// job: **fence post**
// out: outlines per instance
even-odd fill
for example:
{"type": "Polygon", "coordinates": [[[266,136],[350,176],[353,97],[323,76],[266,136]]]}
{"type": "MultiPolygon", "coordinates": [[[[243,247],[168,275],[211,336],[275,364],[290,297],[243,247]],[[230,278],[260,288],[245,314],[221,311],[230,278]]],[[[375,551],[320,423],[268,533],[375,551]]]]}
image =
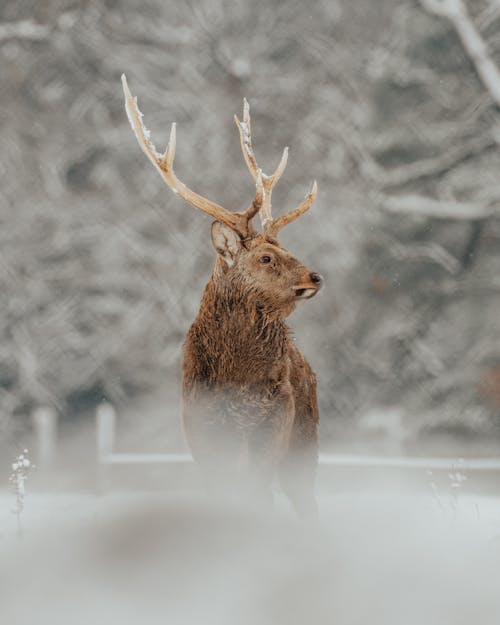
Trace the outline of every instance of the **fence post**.
{"type": "Polygon", "coordinates": [[[107,481],[107,468],[109,456],[113,455],[115,440],[115,435],[116,413],[112,404],[106,402],[99,405],[96,410],[96,432],[97,456],[99,467],[100,490],[104,489],[105,484],[107,481]]]}
{"type": "Polygon", "coordinates": [[[36,462],[41,469],[49,469],[53,466],[56,452],[57,442],[57,431],[58,419],[56,411],[52,408],[45,406],[40,406],[33,411],[32,420],[35,429],[36,445],[36,462]]]}

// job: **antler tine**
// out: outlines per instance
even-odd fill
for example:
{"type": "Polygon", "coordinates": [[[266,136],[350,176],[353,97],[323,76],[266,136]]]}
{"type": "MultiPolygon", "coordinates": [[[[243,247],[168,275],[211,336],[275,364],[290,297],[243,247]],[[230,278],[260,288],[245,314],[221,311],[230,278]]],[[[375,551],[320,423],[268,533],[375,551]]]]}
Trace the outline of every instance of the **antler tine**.
{"type": "Polygon", "coordinates": [[[257,181],[259,167],[258,167],[253,150],[251,136],[251,121],[249,111],[249,106],[248,101],[244,97],[243,121],[241,122],[235,113],[234,118],[235,122],[239,130],[241,147],[244,158],[248,168],[255,182],[257,181]]]}
{"type": "Polygon", "coordinates": [[[173,170],[173,162],[175,157],[176,147],[176,124],[174,121],[171,125],[171,129],[168,143],[164,154],[162,157],[161,162],[167,170],[173,170]]]}
{"type": "Polygon", "coordinates": [[[125,105],[129,121],[141,148],[160,174],[167,185],[176,193],[193,206],[212,216],[217,220],[227,225],[243,238],[247,237],[253,230],[250,220],[255,214],[248,211],[244,213],[234,213],[194,192],[178,179],[173,168],[176,146],[176,124],[172,123],[169,142],[164,154],[159,154],[150,138],[150,133],[143,123],[142,119],[143,115],[138,108],[137,99],[130,92],[125,75],[122,74],[122,84],[125,97],[125,105]]]}
{"type": "Polygon", "coordinates": [[[317,193],[317,184],[315,179],[308,195],[298,207],[286,214],[281,216],[278,218],[267,223],[264,228],[265,234],[275,237],[282,228],[298,218],[310,208],[316,197],[317,193]]]}
{"type": "Polygon", "coordinates": [[[239,130],[241,146],[243,155],[248,168],[255,182],[257,183],[259,172],[261,173],[263,190],[263,196],[260,211],[259,211],[263,227],[272,220],[271,209],[271,197],[273,188],[281,177],[286,167],[288,156],[288,147],[284,148],[280,161],[276,169],[272,175],[268,176],[262,172],[257,163],[252,144],[251,131],[251,122],[249,104],[245,97],[244,99],[243,112],[243,122],[241,122],[235,114],[234,118],[239,130]]]}
{"type": "Polygon", "coordinates": [[[270,176],[263,175],[264,192],[265,191],[262,207],[259,213],[263,229],[272,219],[271,207],[272,207],[271,201],[273,189],[285,170],[288,158],[288,147],[285,147],[282,154],[280,161],[274,173],[270,176]]]}
{"type": "Polygon", "coordinates": [[[262,177],[262,170],[258,169],[256,184],[256,194],[252,203],[245,213],[244,213],[250,221],[257,213],[258,213],[262,206],[264,197],[264,189],[262,177]]]}

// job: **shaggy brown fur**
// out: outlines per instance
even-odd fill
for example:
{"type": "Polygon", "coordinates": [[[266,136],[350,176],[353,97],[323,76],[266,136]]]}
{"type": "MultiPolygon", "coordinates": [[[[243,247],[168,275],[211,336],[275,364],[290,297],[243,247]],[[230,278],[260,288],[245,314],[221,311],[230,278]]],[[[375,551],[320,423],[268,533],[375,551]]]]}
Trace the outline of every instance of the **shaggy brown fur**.
{"type": "Polygon", "coordinates": [[[194,192],[177,178],[173,168],[176,146],[175,123],[171,128],[169,143],[164,154],[157,152],[143,123],[140,111],[123,74],[122,79],[127,114],[140,146],[170,188],[189,203],[216,219],[212,226],[212,241],[218,254],[216,265],[204,292],[198,316],[188,332],[184,348],[183,375],[183,418],[186,435],[194,457],[203,468],[211,485],[233,485],[237,490],[265,494],[277,468],[285,489],[298,511],[304,515],[314,515],[316,508],[313,489],[317,452],[317,434],[318,414],[315,376],[308,363],[293,343],[284,320],[294,309],[298,300],[313,297],[321,287],[322,277],[304,267],[279,245],[275,237],[282,228],[297,219],[309,209],[316,196],[317,186],[315,181],[308,195],[298,207],[273,220],[271,210],[271,194],[286,167],[288,148],[284,150],[278,167],[272,175],[265,175],[258,166],[252,146],[249,104],[244,100],[242,123],[236,116],[243,156],[256,185],[256,195],[250,207],[242,213],[232,212],[194,192]],[[251,222],[258,212],[262,223],[264,234],[257,234],[251,222]]]}
{"type": "MultiPolygon", "coordinates": [[[[284,320],[294,309],[298,300],[314,295],[318,289],[319,277],[297,261],[273,239],[258,234],[244,243],[233,234],[234,251],[228,264],[226,253],[214,236],[214,244],[219,253],[215,267],[202,297],[199,314],[188,332],[184,347],[183,376],[183,419],[187,439],[194,457],[204,470],[210,483],[232,485],[239,491],[253,490],[254,494],[266,495],[276,469],[280,475],[282,486],[301,515],[314,515],[316,508],[313,491],[317,456],[317,427],[319,419],[316,396],[316,378],[309,364],[294,344],[284,320]]],[[[223,236],[232,237],[228,229],[223,236]]]]}

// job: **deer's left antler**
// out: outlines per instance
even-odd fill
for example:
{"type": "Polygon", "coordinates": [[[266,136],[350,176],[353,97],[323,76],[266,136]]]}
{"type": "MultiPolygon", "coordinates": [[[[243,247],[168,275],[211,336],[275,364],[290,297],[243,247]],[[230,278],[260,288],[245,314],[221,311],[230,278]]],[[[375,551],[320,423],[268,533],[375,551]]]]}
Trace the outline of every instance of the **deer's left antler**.
{"type": "Polygon", "coordinates": [[[208,214],[233,229],[243,239],[256,233],[251,222],[261,207],[264,196],[262,182],[259,177],[256,181],[257,191],[255,198],[251,206],[244,213],[232,212],[194,192],[178,179],[173,168],[176,146],[176,124],[172,123],[169,142],[164,154],[160,154],[156,149],[150,138],[150,133],[143,123],[142,119],[143,115],[138,108],[137,99],[131,95],[125,75],[121,75],[127,115],[138,142],[143,151],[158,171],[167,185],[177,194],[193,206],[208,214]]]}

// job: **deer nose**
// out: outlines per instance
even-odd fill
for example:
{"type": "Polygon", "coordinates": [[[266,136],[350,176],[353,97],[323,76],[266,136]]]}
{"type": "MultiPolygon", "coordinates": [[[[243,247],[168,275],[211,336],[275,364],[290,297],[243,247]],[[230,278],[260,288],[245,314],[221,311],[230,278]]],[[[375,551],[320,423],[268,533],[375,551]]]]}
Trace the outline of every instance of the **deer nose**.
{"type": "Polygon", "coordinates": [[[317,273],[311,273],[310,276],[311,281],[315,284],[320,285],[323,281],[323,279],[321,275],[317,273]]]}

